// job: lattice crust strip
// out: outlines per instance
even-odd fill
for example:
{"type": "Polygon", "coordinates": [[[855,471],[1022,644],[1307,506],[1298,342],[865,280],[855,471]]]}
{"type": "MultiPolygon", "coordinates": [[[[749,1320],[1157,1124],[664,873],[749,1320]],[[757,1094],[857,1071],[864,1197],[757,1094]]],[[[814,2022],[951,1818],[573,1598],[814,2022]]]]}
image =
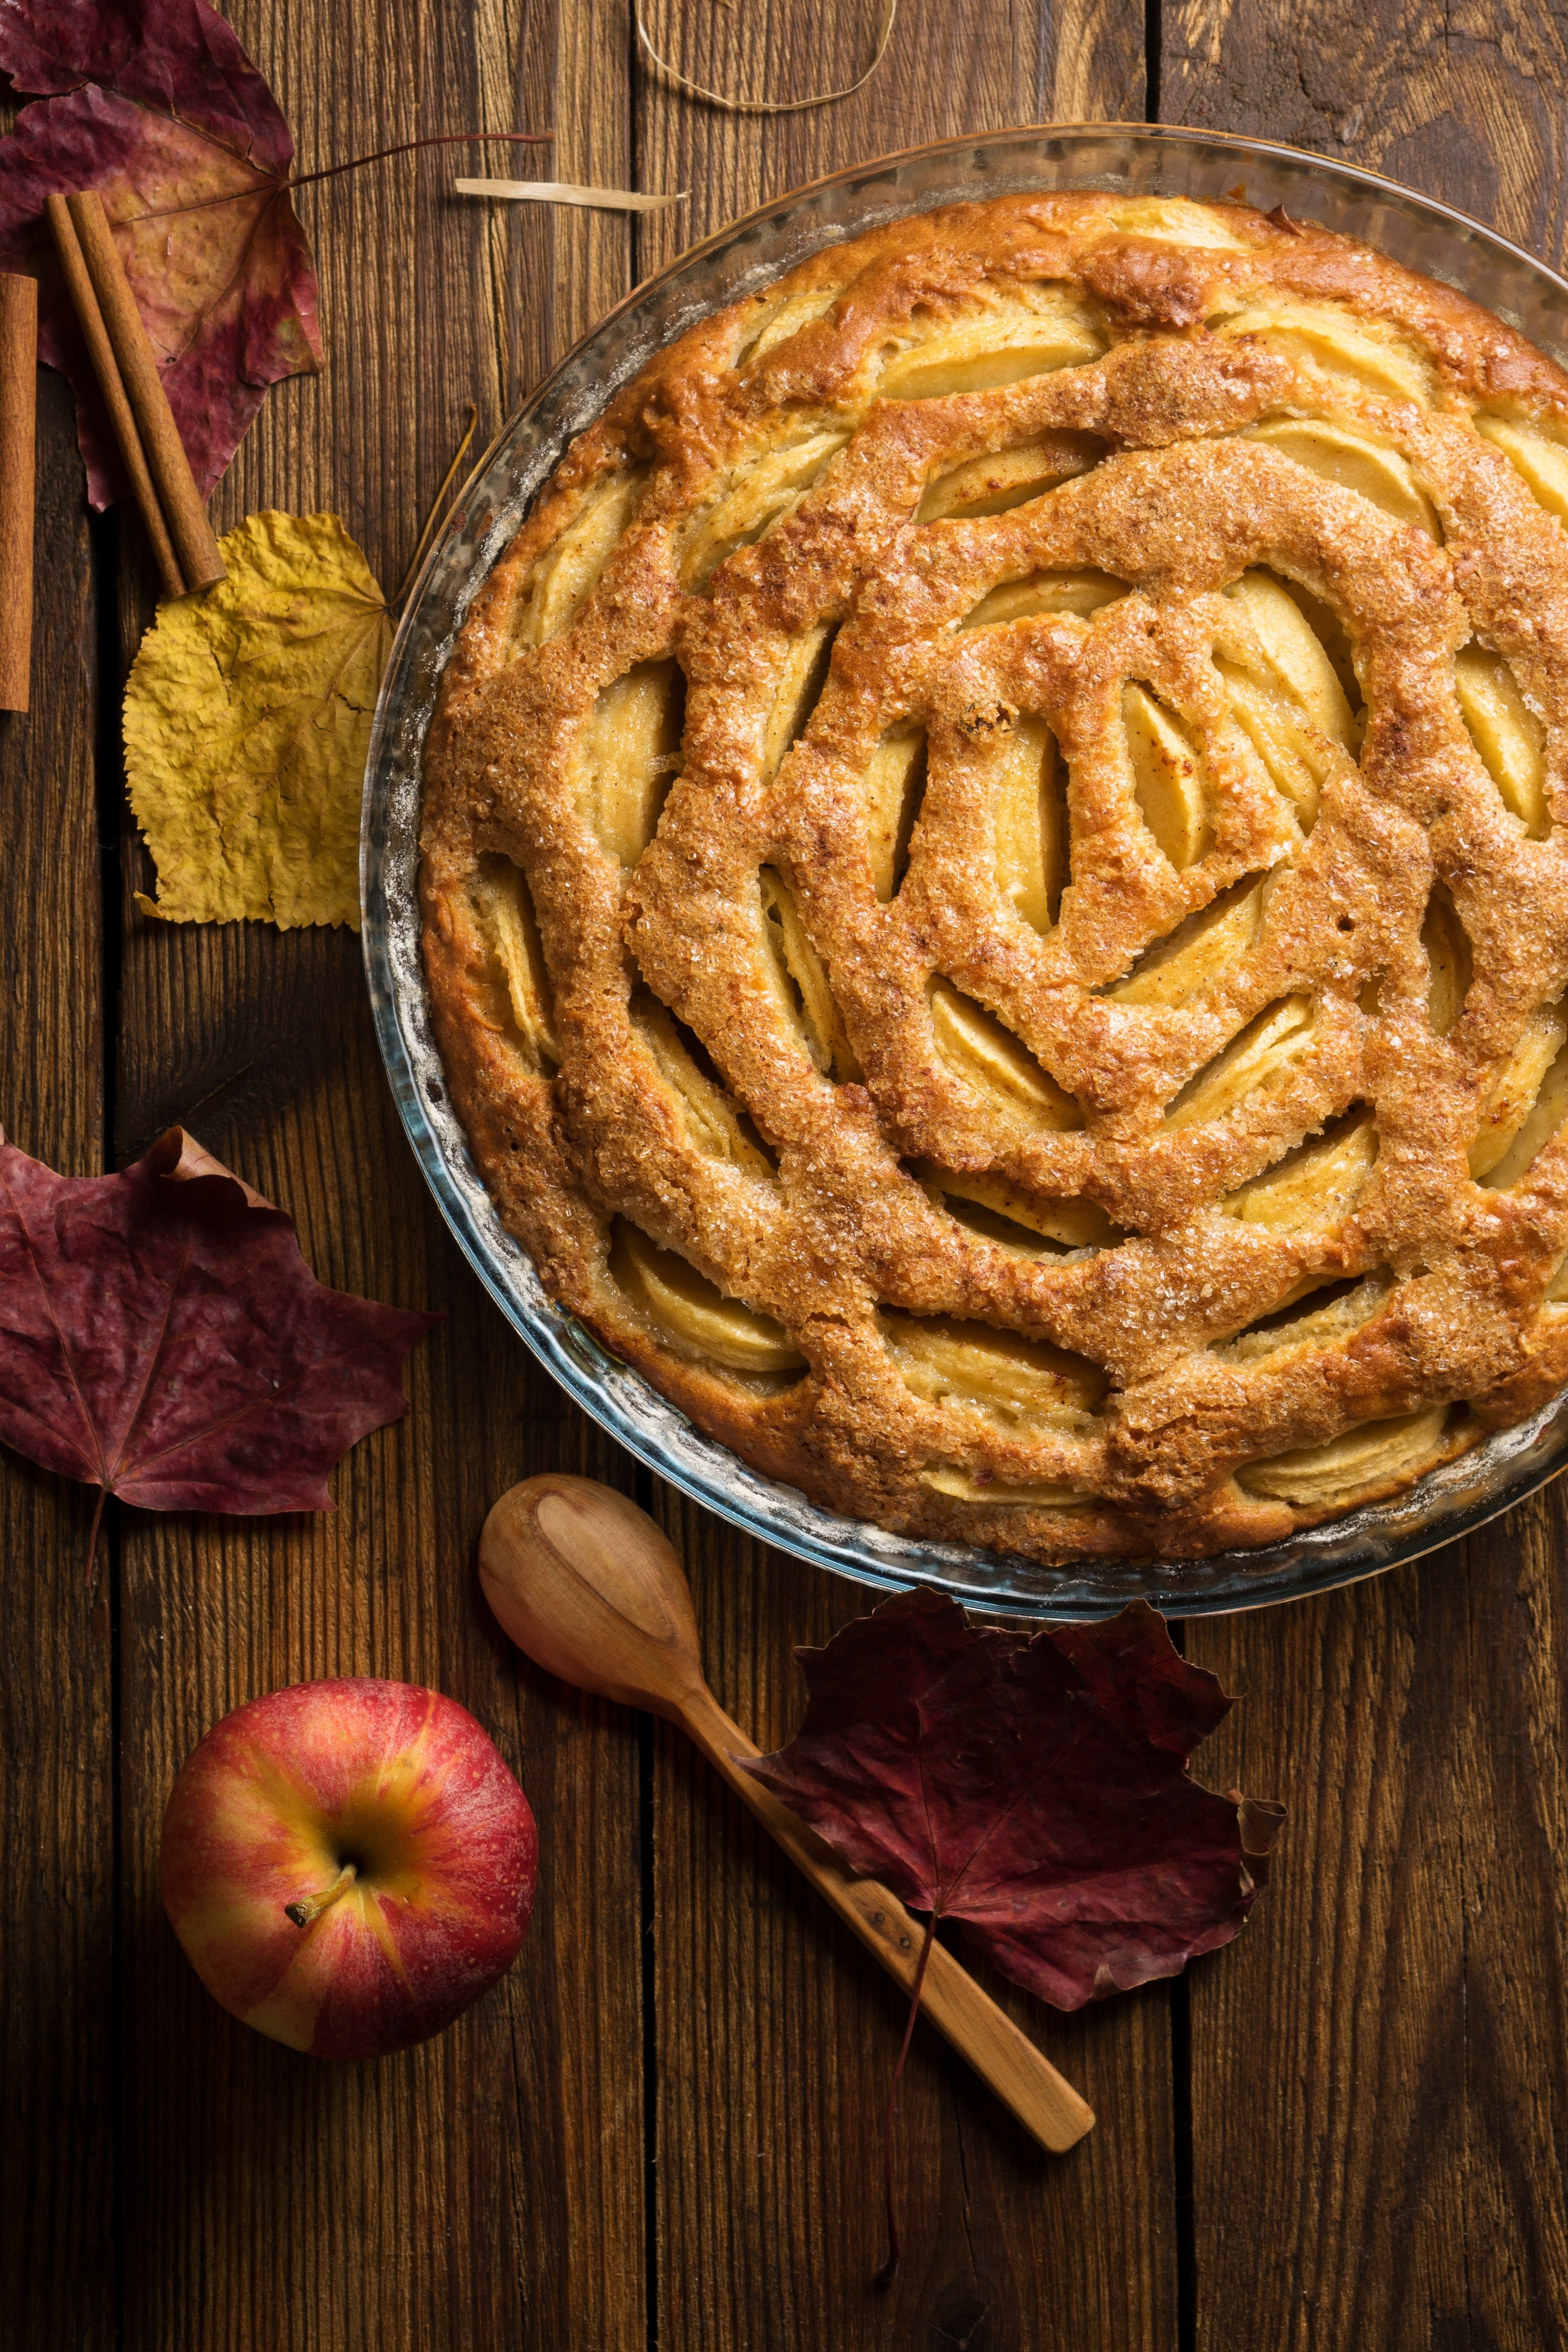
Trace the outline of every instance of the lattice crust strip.
{"type": "Polygon", "coordinates": [[[552,1292],[716,1434],[768,1472],[883,1525],[1064,1559],[1259,1543],[1396,1488],[1531,1408],[1568,1375],[1568,379],[1490,315],[1341,238],[1237,208],[1085,195],[1004,200],[911,220],[834,250],[675,343],[576,445],[479,594],[447,674],[428,756],[423,881],[427,970],[453,1091],[486,1178],[552,1292]]]}

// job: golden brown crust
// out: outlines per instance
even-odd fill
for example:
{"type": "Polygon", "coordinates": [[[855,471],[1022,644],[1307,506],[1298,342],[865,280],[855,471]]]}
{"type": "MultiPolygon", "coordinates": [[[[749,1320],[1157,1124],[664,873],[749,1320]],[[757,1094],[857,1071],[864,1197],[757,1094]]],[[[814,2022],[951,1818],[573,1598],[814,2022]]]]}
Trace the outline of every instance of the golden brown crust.
{"type": "Polygon", "coordinates": [[[708,1430],[767,1473],[885,1527],[1063,1559],[1260,1544],[1396,1487],[1539,1403],[1568,1375],[1568,1309],[1554,1302],[1568,1235],[1568,378],[1490,314],[1343,238],[1245,210],[1082,194],[1009,199],[917,216],[829,251],[664,352],[575,445],[478,594],[447,672],[427,754],[422,888],[430,994],[455,1100],[486,1181],[551,1292],[708,1430]]]}

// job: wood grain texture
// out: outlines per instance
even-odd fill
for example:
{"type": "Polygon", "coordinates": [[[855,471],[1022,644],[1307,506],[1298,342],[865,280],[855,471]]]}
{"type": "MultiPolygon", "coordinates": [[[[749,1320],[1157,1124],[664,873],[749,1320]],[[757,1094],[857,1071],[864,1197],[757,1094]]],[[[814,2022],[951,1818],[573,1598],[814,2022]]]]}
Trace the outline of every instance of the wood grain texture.
{"type": "MultiPolygon", "coordinates": [[[[1263,2341],[1282,2352],[1375,2344],[1386,2352],[1531,2352],[1568,2343],[1568,1921],[1565,1917],[1563,1503],[1561,1486],[1473,1538],[1399,1573],[1306,1606],[1189,1627],[1188,1654],[1249,1695],[1213,1767],[1291,1806],[1274,1885],[1231,1962],[1200,1965],[1191,1979],[1193,2203],[1198,2347],[1263,2341]]],[[[1487,4],[1430,12],[1385,4],[1232,6],[1181,0],[1165,12],[1163,117],[1277,137],[1383,171],[1476,215],[1560,263],[1565,201],[1560,100],[1568,50],[1562,11],[1487,4]]]]}
{"type": "MultiPolygon", "coordinates": [[[[92,1495],[11,1460],[0,1486],[0,1551],[6,1665],[0,1676],[0,1882],[6,1887],[0,2003],[0,2347],[70,2346],[95,2352],[114,2343],[113,1975],[114,1869],[110,1579],[89,1604],[84,1579],[92,1495]]],[[[59,378],[39,376],[35,674],[42,686],[30,716],[0,716],[0,861],[8,919],[0,927],[0,1121],[13,1142],[72,1175],[102,1170],[101,928],[92,730],[97,703],[96,604],[69,396],[59,378]]]]}
{"type": "MultiPolygon", "coordinates": [[[[442,1307],[450,1318],[412,1361],[410,1419],[361,1445],[335,1479],[335,1517],[251,1522],[136,1521],[123,1547],[124,2339],[140,2347],[289,2352],[585,2344],[622,2352],[644,2344],[638,1759],[635,1732],[523,1667],[477,1601],[472,1553],[483,1514],[502,1486],[547,1461],[614,1475],[608,1453],[499,1322],[445,1233],[404,1143],[371,1036],[357,941],[344,934],[150,923],[127,898],[116,1149],[124,1157],[176,1118],[298,1219],[302,1246],[323,1280],[391,1302],[442,1307]],[[258,2040],[214,2008],[172,1943],[155,1895],[160,1811],[175,1769],[201,1731],[245,1696],[304,1677],[359,1671],[433,1683],[473,1708],[518,1772],[538,1813],[544,1864],[535,1923],[519,1965],[445,2037],[378,2066],[320,2066],[258,2040]]],[[[341,511],[387,585],[396,584],[473,399],[487,438],[526,382],[624,287],[625,232],[595,223],[484,221],[447,191],[472,152],[447,149],[302,193],[321,272],[328,371],[275,392],[215,502],[220,527],[263,505],[341,511]]],[[[465,124],[538,128],[560,104],[564,161],[586,176],[624,107],[613,74],[596,77],[591,122],[580,76],[559,87],[562,58],[592,36],[592,10],[392,6],[368,20],[320,0],[229,10],[277,91],[308,165],[465,124]]],[[[147,611],[135,594],[125,608],[127,657],[147,611]]],[[[143,879],[140,850],[126,841],[126,884],[143,879]]]]}
{"type": "Polygon", "coordinates": [[[1283,141],[1385,173],[1482,218],[1549,259],[1560,253],[1568,215],[1568,161],[1562,136],[1562,95],[1568,68],[1568,20],[1560,5],[1534,6],[1526,0],[1460,0],[1437,11],[1396,0],[1167,0],[1164,8],[1160,119],[1283,141]]]}
{"type": "Polygon", "coordinates": [[[1213,1772],[1281,1795],[1291,1808],[1274,1885],[1227,1965],[1200,1964],[1191,1978],[1194,2186],[1200,2346],[1230,2346],[1247,2327],[1281,2352],[1364,2344],[1401,2352],[1473,2345],[1521,2352],[1568,2342],[1568,2218],[1562,2166],[1568,2136],[1564,1769],[1568,1762],[1568,1635],[1561,1590],[1565,1506],[1560,1486],[1479,1536],[1402,1572],[1314,1603],[1188,1629],[1188,1653],[1248,1691],[1248,1704],[1214,1744],[1213,1772]]]}
{"type": "MultiPolygon", "coordinates": [[[[1167,2000],[1163,1987],[1070,2019],[1043,2009],[970,1956],[977,1976],[1098,2111],[1101,2126],[1065,2158],[1046,2158],[928,2028],[916,2031],[900,2096],[896,2147],[906,2250],[900,2279],[884,2294],[871,2285],[883,2249],[881,2118],[906,2011],[897,1991],[684,1740],[658,1726],[655,1795],[661,2347],[802,2348],[974,2346],[976,2352],[1089,2352],[1176,2343],[1167,2000]]],[[[864,1591],[736,1538],[706,1516],[666,1497],[667,1524],[693,1580],[707,1675],[720,1701],[765,1748],[781,1745],[798,1725],[802,1702],[793,1645],[820,1643],[867,1605],[864,1591]]]]}
{"type": "MultiPolygon", "coordinates": [[[[1144,117],[1144,10],[1132,0],[1066,0],[997,7],[983,0],[944,0],[936,6],[905,0],[880,70],[853,98],[783,118],[727,112],[685,96],[640,53],[636,100],[636,156],[640,187],[690,193],[686,205],[637,225],[639,278],[727,221],[820,174],[930,139],[1038,121],[1144,117]]],[[[843,86],[865,69],[883,18],[880,0],[813,0],[810,6],[781,0],[694,6],[686,0],[643,0],[644,21],[656,49],[682,74],[736,99],[786,98],[843,86]]]]}

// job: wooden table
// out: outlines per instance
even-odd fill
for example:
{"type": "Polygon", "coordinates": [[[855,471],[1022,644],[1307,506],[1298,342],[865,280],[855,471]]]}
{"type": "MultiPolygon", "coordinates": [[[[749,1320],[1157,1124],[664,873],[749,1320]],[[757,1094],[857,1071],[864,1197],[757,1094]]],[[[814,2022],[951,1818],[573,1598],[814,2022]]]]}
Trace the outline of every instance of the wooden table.
{"type": "MultiPolygon", "coordinates": [[[[337,1476],[333,1518],[207,1521],[110,1512],[109,1567],[89,1606],[81,1581],[91,1496],[6,1459],[0,2098],[0,2339],[31,2352],[1533,2352],[1568,2343],[1568,1789],[1563,1489],[1420,1566],[1312,1604],[1187,1627],[1186,1650],[1248,1695],[1204,1769],[1291,1807],[1276,1880],[1239,1946],[1161,1985],[1070,2020],[1002,1994],[1098,2108],[1099,2129],[1065,2160],[1041,2158],[930,2034],[916,2035],[899,2126],[910,2253],[894,2291],[879,2296],[878,2116],[901,2017],[894,1990],[671,1734],[521,1666],[477,1602],[474,1542],[487,1504],[513,1479],[550,1464],[617,1480],[657,1510],[688,1559],[716,1692],[766,1745],[789,1734],[800,1703],[791,1652],[864,1609],[864,1592],[741,1540],[647,1478],[568,1405],[479,1294],[406,1150],[375,1053],[352,937],[149,923],[130,896],[148,872],[121,803],[117,699],[151,604],[140,527],[123,515],[89,525],[64,385],[43,378],[35,715],[0,722],[1,1118],[18,1143],[72,1173],[120,1166],[177,1119],[291,1213],[324,1280],[451,1318],[413,1360],[410,1419],[362,1445],[337,1476]],[[178,1761],[225,1709],[270,1685],[352,1671],[431,1681],[476,1710],[521,1775],[539,1816],[545,1865],[533,1934],[511,1976],[440,2041],[376,2066],[308,2063],[238,2027],[208,2000],[173,1944],[155,1893],[159,1817],[178,1761]]],[[[291,118],[307,166],[448,129],[554,127],[559,176],[693,193],[685,209],[633,226],[602,215],[475,208],[447,193],[468,157],[438,151],[301,193],[321,275],[329,372],[276,391],[214,501],[220,528],[263,506],[340,510],[385,582],[397,580],[473,398],[486,435],[600,311],[689,239],[814,173],[929,136],[1040,119],[1151,117],[1270,135],[1374,165],[1469,208],[1554,260],[1564,246],[1563,18],[1511,0],[1426,11],[1373,0],[908,0],[883,69],[852,100],[791,117],[731,116],[685,99],[638,60],[626,0],[237,0],[229,13],[291,118]]],[[[649,0],[650,23],[690,74],[736,91],[792,93],[851,79],[871,52],[874,0],[649,0]]]]}

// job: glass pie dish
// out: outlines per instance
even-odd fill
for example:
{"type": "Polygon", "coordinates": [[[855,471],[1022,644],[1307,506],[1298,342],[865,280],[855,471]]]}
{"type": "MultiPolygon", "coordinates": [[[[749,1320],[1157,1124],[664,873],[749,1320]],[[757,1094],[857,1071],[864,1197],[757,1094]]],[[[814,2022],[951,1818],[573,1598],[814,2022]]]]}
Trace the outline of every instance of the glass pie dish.
{"type": "Polygon", "coordinates": [[[1452,1539],[1530,1493],[1563,1462],[1568,1395],[1419,1480],[1407,1491],[1263,1548],[1182,1561],[1103,1560],[1058,1569],[977,1547],[916,1539],[833,1513],[745,1465],[548,1297],[523,1247],[506,1231],[476,1171],[445,1087],[424,984],[417,889],[422,755],[441,676],[471,599],[570,442],[653,353],[702,318],[776,278],[815,251],[898,217],[967,198],[1069,187],[1211,200],[1230,194],[1345,232],[1484,303],[1559,361],[1568,357],[1553,325],[1568,284],[1480,226],[1375,176],[1277,146],[1153,128],[1072,126],[941,142],[848,172],[780,200],[699,247],[630,296],[541,384],[479,465],[433,551],[407,606],[381,695],[367,772],[361,870],[367,969],[382,1053],[417,1158],[457,1239],[503,1312],[563,1386],[632,1452],[695,1497],[762,1538],[884,1590],[929,1583],[981,1610],[1078,1618],[1111,1611],[1137,1596],[1180,1615],[1289,1598],[1375,1572],[1452,1539]]]}

